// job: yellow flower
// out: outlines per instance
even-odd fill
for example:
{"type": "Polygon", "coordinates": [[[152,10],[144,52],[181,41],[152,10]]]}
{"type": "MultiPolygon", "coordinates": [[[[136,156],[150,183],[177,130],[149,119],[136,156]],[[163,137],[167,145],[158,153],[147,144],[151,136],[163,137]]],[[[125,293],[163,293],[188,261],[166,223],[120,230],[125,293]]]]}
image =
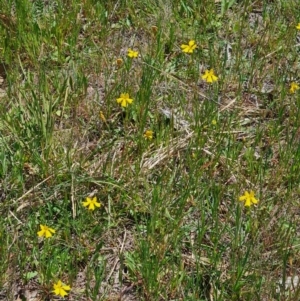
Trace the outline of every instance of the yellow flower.
{"type": "Polygon", "coordinates": [[[218,80],[218,78],[219,77],[215,76],[214,71],[213,69],[209,70],[206,70],[204,75],[202,75],[202,79],[209,83],[211,83],[218,80]]]}
{"type": "Polygon", "coordinates": [[[97,197],[95,197],[91,198],[87,197],[85,202],[82,202],[83,206],[85,207],[89,206],[88,209],[90,210],[94,210],[96,205],[97,208],[98,207],[102,206],[101,205],[101,203],[97,202],[97,197]]]}
{"type": "Polygon", "coordinates": [[[103,111],[100,111],[99,114],[100,119],[104,122],[106,122],[106,119],[104,114],[103,111]]]}
{"type": "Polygon", "coordinates": [[[298,23],[296,27],[296,29],[300,30],[300,23],[298,23]]]}
{"type": "Polygon", "coordinates": [[[299,85],[295,82],[292,82],[290,87],[290,91],[289,89],[290,93],[295,93],[295,91],[299,89],[299,85]]]}
{"type": "Polygon", "coordinates": [[[253,204],[257,204],[258,202],[258,201],[254,196],[254,192],[252,191],[251,190],[248,194],[248,191],[245,191],[244,195],[240,196],[239,199],[241,201],[245,201],[245,205],[246,207],[250,207],[253,204]]]}
{"type": "Polygon", "coordinates": [[[122,107],[127,107],[127,105],[132,103],[133,101],[134,100],[129,98],[129,94],[127,93],[121,93],[120,97],[118,99],[117,97],[117,102],[121,104],[122,107]]]}
{"type": "Polygon", "coordinates": [[[211,123],[213,124],[211,125],[216,125],[217,123],[217,122],[214,118],[211,123]]]}
{"type": "Polygon", "coordinates": [[[45,225],[41,225],[40,223],[40,228],[41,230],[37,232],[38,236],[41,237],[45,236],[46,238],[50,238],[55,232],[55,230],[45,225]]]}
{"type": "Polygon", "coordinates": [[[182,43],[181,48],[184,53],[193,53],[193,52],[197,46],[194,40],[190,40],[188,46],[187,44],[183,44],[182,43]]]}
{"type": "Polygon", "coordinates": [[[133,58],[134,58],[138,57],[138,51],[135,51],[129,48],[128,51],[128,55],[127,53],[128,57],[133,58]]]}
{"type": "Polygon", "coordinates": [[[144,134],[143,136],[147,139],[152,140],[153,138],[153,131],[151,130],[147,130],[144,134]]]}
{"type": "Polygon", "coordinates": [[[122,67],[120,66],[124,63],[123,62],[122,58],[118,58],[116,61],[116,65],[119,67],[122,67]]]}
{"type": "Polygon", "coordinates": [[[64,297],[69,294],[65,291],[67,291],[71,290],[71,287],[68,285],[64,285],[60,280],[55,284],[53,286],[54,290],[53,291],[54,294],[59,296],[64,297]]]}

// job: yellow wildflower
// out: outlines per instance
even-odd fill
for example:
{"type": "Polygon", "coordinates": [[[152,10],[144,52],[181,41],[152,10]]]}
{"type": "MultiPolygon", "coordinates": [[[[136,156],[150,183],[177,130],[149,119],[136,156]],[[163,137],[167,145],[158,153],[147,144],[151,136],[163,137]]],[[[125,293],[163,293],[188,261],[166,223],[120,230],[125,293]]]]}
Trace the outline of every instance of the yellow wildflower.
{"type": "Polygon", "coordinates": [[[188,44],[183,44],[182,43],[181,48],[184,53],[193,53],[193,52],[197,46],[194,40],[190,40],[188,44]]]}
{"type": "Polygon", "coordinates": [[[121,93],[120,97],[118,99],[117,97],[117,102],[121,104],[122,107],[127,107],[127,105],[132,103],[133,101],[134,100],[129,98],[129,94],[127,93],[121,93]]]}
{"type": "Polygon", "coordinates": [[[213,124],[211,125],[216,125],[217,123],[217,122],[214,118],[211,123],[213,124]]]}
{"type": "Polygon", "coordinates": [[[45,225],[40,224],[40,228],[41,230],[37,232],[38,236],[41,237],[45,236],[46,238],[50,238],[55,232],[55,230],[45,225]]]}
{"type": "Polygon", "coordinates": [[[300,30],[300,23],[298,23],[296,27],[296,29],[300,30]]]}
{"type": "Polygon", "coordinates": [[[153,131],[151,130],[147,130],[144,134],[143,136],[147,139],[152,140],[153,138],[153,131]]]}
{"type": "Polygon", "coordinates": [[[71,287],[68,285],[64,285],[60,280],[55,284],[53,286],[53,290],[54,288],[53,292],[54,294],[59,296],[64,297],[69,294],[65,291],[67,291],[71,290],[71,287]]]}
{"type": "Polygon", "coordinates": [[[218,78],[219,77],[215,76],[214,71],[213,69],[209,70],[206,70],[204,75],[202,75],[202,79],[209,83],[211,83],[218,80],[218,78]]]}
{"type": "Polygon", "coordinates": [[[258,201],[254,196],[254,192],[252,191],[251,190],[248,194],[248,191],[245,191],[244,195],[240,196],[239,199],[241,201],[245,201],[245,205],[246,207],[250,207],[253,204],[257,204],[258,202],[258,201]]]}
{"type": "Polygon", "coordinates": [[[88,209],[90,210],[94,210],[96,205],[97,208],[98,207],[102,206],[101,205],[101,203],[97,202],[97,197],[95,197],[91,198],[87,197],[85,202],[82,202],[83,206],[85,207],[89,206],[88,209]]]}
{"type": "Polygon", "coordinates": [[[297,89],[298,91],[299,87],[299,86],[296,82],[292,82],[290,87],[290,91],[289,89],[290,93],[295,93],[297,89]]]}
{"type": "Polygon", "coordinates": [[[133,58],[134,58],[138,57],[138,51],[135,51],[129,48],[128,51],[128,55],[127,53],[128,57],[133,58]]]}

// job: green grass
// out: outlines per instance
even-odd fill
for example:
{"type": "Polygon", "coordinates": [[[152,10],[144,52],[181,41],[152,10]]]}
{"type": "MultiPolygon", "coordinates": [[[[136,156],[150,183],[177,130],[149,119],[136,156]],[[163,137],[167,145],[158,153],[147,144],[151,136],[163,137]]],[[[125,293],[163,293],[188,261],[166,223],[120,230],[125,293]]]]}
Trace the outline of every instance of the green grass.
{"type": "Polygon", "coordinates": [[[300,20],[298,1],[257,1],[187,1],[102,1],[86,0],[52,1],[8,0],[1,3],[0,26],[0,74],[2,79],[0,107],[0,300],[47,300],[58,300],[53,293],[53,285],[59,280],[72,287],[66,299],[73,300],[206,300],[212,301],[299,300],[300,287],[285,289],[284,283],[299,275],[300,131],[300,90],[290,93],[291,82],[299,83],[299,30],[295,29],[300,20]],[[238,197],[252,190],[259,201],[255,206],[245,207],[238,197]],[[37,236],[41,223],[56,230],[52,238],[41,238],[37,236]],[[89,197],[96,196],[102,206],[91,211],[81,205],[89,197]],[[211,84],[205,82],[201,77],[208,69],[213,69],[219,80],[211,84]],[[115,101],[123,93],[128,93],[133,102],[124,109],[115,101]],[[194,39],[198,48],[191,54],[183,53],[180,46],[194,39]],[[129,48],[140,52],[137,58],[126,57],[129,48]],[[143,134],[148,130],[154,131],[153,139],[146,139],[143,134]],[[118,66],[117,58],[124,62],[118,66]]]}

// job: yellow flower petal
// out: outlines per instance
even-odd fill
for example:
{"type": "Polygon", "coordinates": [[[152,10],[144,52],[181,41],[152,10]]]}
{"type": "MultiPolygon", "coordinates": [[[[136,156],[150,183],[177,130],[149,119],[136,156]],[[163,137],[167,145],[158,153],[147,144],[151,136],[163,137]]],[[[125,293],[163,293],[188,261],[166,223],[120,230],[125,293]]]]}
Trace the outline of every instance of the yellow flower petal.
{"type": "Polygon", "coordinates": [[[248,199],[246,199],[245,205],[246,207],[250,207],[251,205],[251,201],[249,197],[248,199]]]}
{"type": "Polygon", "coordinates": [[[65,290],[71,290],[71,287],[68,285],[64,285],[63,288],[65,290]]]}
{"type": "Polygon", "coordinates": [[[44,233],[44,231],[42,230],[40,231],[37,232],[37,233],[39,237],[42,237],[44,233]]]}

